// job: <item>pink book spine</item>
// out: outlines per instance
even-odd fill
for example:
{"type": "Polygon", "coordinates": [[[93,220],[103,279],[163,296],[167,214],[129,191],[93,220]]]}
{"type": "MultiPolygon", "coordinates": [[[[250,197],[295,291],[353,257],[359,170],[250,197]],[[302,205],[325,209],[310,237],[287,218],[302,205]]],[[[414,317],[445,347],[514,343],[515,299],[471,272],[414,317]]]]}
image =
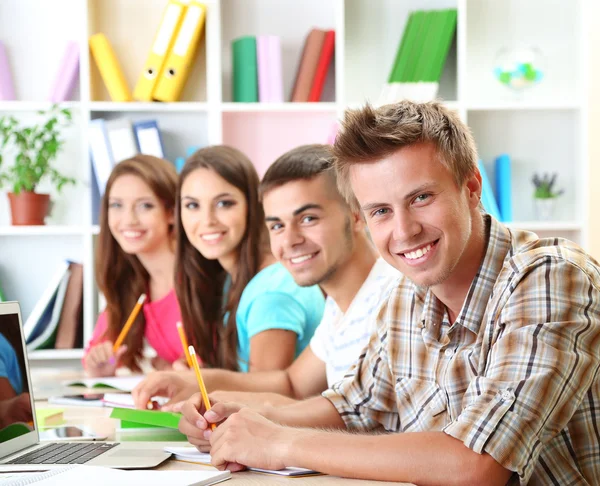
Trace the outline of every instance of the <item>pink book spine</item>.
{"type": "Polygon", "coordinates": [[[283,90],[282,64],[281,47],[280,38],[277,36],[269,36],[269,69],[270,91],[270,102],[279,103],[284,101],[283,90]]]}
{"type": "Polygon", "coordinates": [[[257,41],[258,88],[260,102],[267,102],[271,101],[270,98],[269,71],[269,63],[270,61],[268,55],[269,40],[268,36],[257,36],[256,43],[257,41]]]}
{"type": "Polygon", "coordinates": [[[56,103],[66,101],[70,98],[78,77],[79,69],[79,46],[77,42],[71,41],[68,43],[59,68],[50,95],[50,101],[56,103]]]}
{"type": "Polygon", "coordinates": [[[16,100],[15,95],[13,83],[5,45],[0,41],[0,100],[5,101],[16,100]]]}

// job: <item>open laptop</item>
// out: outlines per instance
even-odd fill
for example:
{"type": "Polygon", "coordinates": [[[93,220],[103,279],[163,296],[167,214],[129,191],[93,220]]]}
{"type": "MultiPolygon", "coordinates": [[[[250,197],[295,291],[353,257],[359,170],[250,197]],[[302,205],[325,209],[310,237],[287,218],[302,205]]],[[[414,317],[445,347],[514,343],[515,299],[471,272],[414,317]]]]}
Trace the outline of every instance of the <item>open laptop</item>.
{"type": "Polygon", "coordinates": [[[18,396],[19,400],[5,401],[4,408],[0,410],[0,471],[36,471],[63,467],[67,464],[82,464],[125,469],[135,469],[155,467],[171,455],[163,451],[160,444],[148,442],[74,442],[40,443],[26,349],[19,303],[15,302],[2,302],[0,306],[0,339],[2,343],[2,358],[7,359],[14,349],[13,363],[18,363],[17,367],[7,367],[12,371],[9,379],[19,392],[29,392],[29,396],[18,396]]]}

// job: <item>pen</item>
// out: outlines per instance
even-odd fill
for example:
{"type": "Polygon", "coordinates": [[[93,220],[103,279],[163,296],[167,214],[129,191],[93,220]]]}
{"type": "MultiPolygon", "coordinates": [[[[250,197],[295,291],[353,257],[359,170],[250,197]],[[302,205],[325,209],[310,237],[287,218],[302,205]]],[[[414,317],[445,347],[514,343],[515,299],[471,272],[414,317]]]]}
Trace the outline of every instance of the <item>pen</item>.
{"type": "Polygon", "coordinates": [[[177,322],[176,325],[180,340],[183,348],[187,363],[190,368],[193,368],[193,364],[189,353],[188,347],[188,343],[183,326],[181,322],[177,322]]]}
{"type": "MultiPolygon", "coordinates": [[[[188,349],[190,357],[192,361],[198,383],[203,401],[205,406],[206,411],[211,409],[209,398],[202,377],[198,361],[194,347],[190,345],[188,349]]],[[[211,428],[213,431],[216,427],[216,424],[212,423],[211,428]]]]}
{"type": "Polygon", "coordinates": [[[113,353],[116,353],[119,348],[122,344],[126,336],[134,322],[146,298],[146,294],[141,294],[129,317],[119,335],[113,346],[113,353]]]}

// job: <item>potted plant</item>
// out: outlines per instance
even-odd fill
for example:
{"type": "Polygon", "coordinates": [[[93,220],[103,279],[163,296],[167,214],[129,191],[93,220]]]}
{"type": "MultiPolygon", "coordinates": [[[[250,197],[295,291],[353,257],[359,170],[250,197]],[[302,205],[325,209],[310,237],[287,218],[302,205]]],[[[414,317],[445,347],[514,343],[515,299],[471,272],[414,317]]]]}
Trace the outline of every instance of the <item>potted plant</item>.
{"type": "Polygon", "coordinates": [[[538,219],[543,220],[549,220],[553,217],[556,199],[565,192],[562,190],[555,190],[554,186],[556,182],[557,173],[539,175],[535,173],[532,179],[532,181],[535,187],[534,194],[534,198],[535,208],[538,219]]]}
{"type": "Polygon", "coordinates": [[[0,188],[8,184],[13,191],[7,194],[10,202],[12,225],[43,225],[45,216],[49,213],[50,195],[35,192],[41,181],[48,179],[54,184],[58,192],[67,184],[75,184],[75,179],[63,175],[53,167],[52,163],[57,157],[64,144],[60,136],[60,130],[72,123],[72,115],[69,109],[61,108],[54,104],[49,110],[37,112],[44,118],[41,123],[30,126],[24,126],[13,116],[0,116],[0,188]],[[15,163],[6,167],[5,160],[9,154],[13,156],[15,163]]]}

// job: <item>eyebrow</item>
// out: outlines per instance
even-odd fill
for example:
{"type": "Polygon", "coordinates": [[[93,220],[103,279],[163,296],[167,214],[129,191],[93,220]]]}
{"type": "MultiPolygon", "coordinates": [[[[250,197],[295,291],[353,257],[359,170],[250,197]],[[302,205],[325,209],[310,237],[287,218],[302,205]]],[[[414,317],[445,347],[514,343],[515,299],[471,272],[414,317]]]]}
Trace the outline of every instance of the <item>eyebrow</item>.
{"type": "MultiPolygon", "coordinates": [[[[434,182],[428,182],[419,186],[404,196],[404,201],[410,201],[416,196],[424,191],[433,189],[437,184],[434,182]]],[[[373,209],[378,208],[385,205],[387,203],[379,202],[374,202],[361,206],[362,211],[367,212],[373,209]]]]}
{"type": "MultiPolygon", "coordinates": [[[[135,199],[134,202],[135,202],[147,200],[153,201],[155,197],[151,196],[145,196],[135,199]]],[[[111,196],[113,197],[109,197],[109,201],[120,201],[124,198],[118,197],[111,196]]]]}
{"type": "MultiPolygon", "coordinates": [[[[312,209],[316,209],[323,210],[323,208],[321,205],[313,203],[309,203],[300,207],[293,211],[293,216],[296,216],[308,210],[312,209]]],[[[266,216],[265,218],[265,222],[268,222],[281,221],[280,217],[274,216],[266,216]]]]}
{"type": "MultiPolygon", "coordinates": [[[[221,193],[217,195],[212,198],[213,200],[222,198],[223,197],[230,196],[228,197],[232,197],[234,196],[230,193],[224,192],[226,193],[221,193]]],[[[198,200],[198,198],[192,196],[186,195],[182,195],[181,198],[181,200],[186,199],[198,200]]]]}

